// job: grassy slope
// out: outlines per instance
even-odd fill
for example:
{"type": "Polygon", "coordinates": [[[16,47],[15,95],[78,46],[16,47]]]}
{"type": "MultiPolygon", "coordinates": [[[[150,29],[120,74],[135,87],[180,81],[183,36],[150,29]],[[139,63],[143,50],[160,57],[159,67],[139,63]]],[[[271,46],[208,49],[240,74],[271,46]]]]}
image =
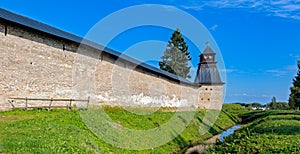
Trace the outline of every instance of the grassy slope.
{"type": "Polygon", "coordinates": [[[300,112],[290,111],[267,111],[265,112],[261,111],[259,112],[253,112],[243,115],[243,117],[246,121],[255,120],[252,122],[248,123],[245,127],[226,139],[225,142],[221,143],[208,151],[206,153],[292,153],[296,153],[300,151],[299,142],[300,144],[300,112]]]}
{"type": "MultiPolygon", "coordinates": [[[[63,110],[53,110],[49,112],[44,110],[38,110],[24,111],[16,110],[18,111],[0,112],[0,152],[7,153],[77,153],[105,153],[109,152],[114,153],[163,153],[182,152],[188,148],[205,140],[233,125],[237,122],[237,118],[225,112],[221,112],[218,119],[213,127],[206,133],[199,136],[199,127],[202,120],[207,111],[202,110],[196,113],[194,118],[183,133],[172,141],[164,145],[151,150],[137,151],[131,151],[114,147],[104,142],[91,132],[83,122],[78,112],[74,110],[70,112],[63,110]]],[[[106,108],[107,114],[115,121],[125,127],[144,130],[154,128],[168,121],[174,114],[173,112],[157,112],[154,114],[143,116],[130,113],[119,108],[106,108]]],[[[216,110],[210,113],[218,114],[216,110]]]]}

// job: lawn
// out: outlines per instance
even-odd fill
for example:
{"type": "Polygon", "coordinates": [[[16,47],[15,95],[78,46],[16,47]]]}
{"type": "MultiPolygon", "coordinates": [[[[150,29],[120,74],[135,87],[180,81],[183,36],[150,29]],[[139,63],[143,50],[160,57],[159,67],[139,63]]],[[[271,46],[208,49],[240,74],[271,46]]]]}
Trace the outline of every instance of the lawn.
{"type": "MultiPolygon", "coordinates": [[[[99,137],[99,135],[89,128],[83,120],[82,113],[88,113],[88,111],[83,111],[73,110],[69,112],[64,109],[51,110],[49,113],[47,110],[37,109],[25,111],[19,110],[4,112],[0,112],[0,153],[182,153],[188,148],[198,144],[226,129],[238,122],[237,118],[225,112],[203,110],[197,111],[190,122],[185,121],[184,117],[178,116],[173,112],[160,110],[152,114],[138,115],[116,107],[104,107],[106,114],[116,123],[121,127],[139,130],[147,130],[162,126],[169,121],[173,117],[186,123],[186,127],[182,133],[171,141],[165,144],[155,148],[142,150],[137,151],[119,148],[105,142],[99,137]],[[201,133],[199,130],[204,130],[208,127],[201,122],[208,124],[211,123],[215,124],[211,128],[201,133]],[[211,122],[216,114],[218,117],[215,123],[211,122]]],[[[188,113],[182,112],[183,115],[188,113]]]]}

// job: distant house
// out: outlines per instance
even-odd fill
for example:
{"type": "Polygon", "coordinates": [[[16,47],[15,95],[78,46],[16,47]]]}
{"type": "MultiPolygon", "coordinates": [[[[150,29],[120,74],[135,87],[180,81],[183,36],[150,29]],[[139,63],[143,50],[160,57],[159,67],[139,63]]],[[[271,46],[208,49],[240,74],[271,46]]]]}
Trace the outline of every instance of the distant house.
{"type": "Polygon", "coordinates": [[[266,111],[264,110],[269,110],[269,108],[263,106],[261,107],[253,107],[250,109],[255,110],[261,110],[266,111]]]}

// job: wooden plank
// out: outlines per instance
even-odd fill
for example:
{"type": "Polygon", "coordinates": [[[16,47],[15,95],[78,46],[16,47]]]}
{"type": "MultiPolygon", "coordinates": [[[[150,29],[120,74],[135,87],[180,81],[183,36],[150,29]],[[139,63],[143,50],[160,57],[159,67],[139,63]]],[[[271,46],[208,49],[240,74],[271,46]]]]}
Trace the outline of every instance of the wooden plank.
{"type": "Polygon", "coordinates": [[[8,100],[11,105],[12,105],[14,109],[25,109],[40,108],[45,108],[49,110],[50,112],[51,108],[67,108],[69,112],[72,108],[72,102],[76,101],[81,102],[87,102],[87,109],[88,109],[90,101],[90,97],[89,96],[87,100],[81,99],[56,99],[50,98],[52,99],[35,98],[30,98],[24,97],[26,98],[14,97],[10,97],[11,100],[8,100]],[[28,101],[50,101],[50,102],[48,106],[28,106],[28,101]],[[63,106],[53,106],[52,107],[53,101],[68,101],[70,102],[69,105],[63,106]],[[14,100],[25,100],[25,107],[18,107],[14,106],[13,102],[14,102],[18,103],[14,100]]]}
{"type": "Polygon", "coordinates": [[[8,101],[11,105],[14,109],[16,107],[13,105],[13,101],[15,100],[8,100],[8,101]]]}
{"type": "MultiPolygon", "coordinates": [[[[35,98],[24,98],[12,97],[9,99],[22,100],[27,100],[25,99],[29,100],[44,101],[50,101],[51,99],[35,98]]],[[[75,101],[86,102],[89,100],[79,99],[52,99],[53,101],[75,101]]]]}
{"type": "Polygon", "coordinates": [[[25,109],[25,107],[16,107],[13,109],[25,109]]]}
{"type": "Polygon", "coordinates": [[[69,106],[51,106],[51,108],[67,108],[69,106]]]}
{"type": "MultiPolygon", "coordinates": [[[[49,106],[29,106],[31,107],[27,107],[27,109],[30,109],[40,108],[49,109],[49,106]]],[[[69,106],[51,106],[51,108],[66,108],[69,106]]],[[[16,107],[13,109],[26,109],[25,107],[16,107]]]]}

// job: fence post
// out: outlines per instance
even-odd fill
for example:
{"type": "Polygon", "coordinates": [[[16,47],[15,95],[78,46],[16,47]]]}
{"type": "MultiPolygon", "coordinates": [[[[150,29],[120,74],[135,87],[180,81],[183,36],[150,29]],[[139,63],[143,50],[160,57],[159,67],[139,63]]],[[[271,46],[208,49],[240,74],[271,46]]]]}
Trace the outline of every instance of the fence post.
{"type": "Polygon", "coordinates": [[[51,106],[53,101],[53,97],[52,99],[51,97],[49,107],[48,111],[52,110],[51,109],[51,106]]]}
{"type": "Polygon", "coordinates": [[[89,107],[90,97],[89,95],[87,102],[87,111],[89,107]]]}
{"type": "Polygon", "coordinates": [[[28,110],[28,98],[26,96],[25,103],[25,109],[28,110]]]}
{"type": "Polygon", "coordinates": [[[68,106],[68,111],[72,110],[71,109],[72,101],[72,99],[70,99],[69,108],[68,106]]]}

